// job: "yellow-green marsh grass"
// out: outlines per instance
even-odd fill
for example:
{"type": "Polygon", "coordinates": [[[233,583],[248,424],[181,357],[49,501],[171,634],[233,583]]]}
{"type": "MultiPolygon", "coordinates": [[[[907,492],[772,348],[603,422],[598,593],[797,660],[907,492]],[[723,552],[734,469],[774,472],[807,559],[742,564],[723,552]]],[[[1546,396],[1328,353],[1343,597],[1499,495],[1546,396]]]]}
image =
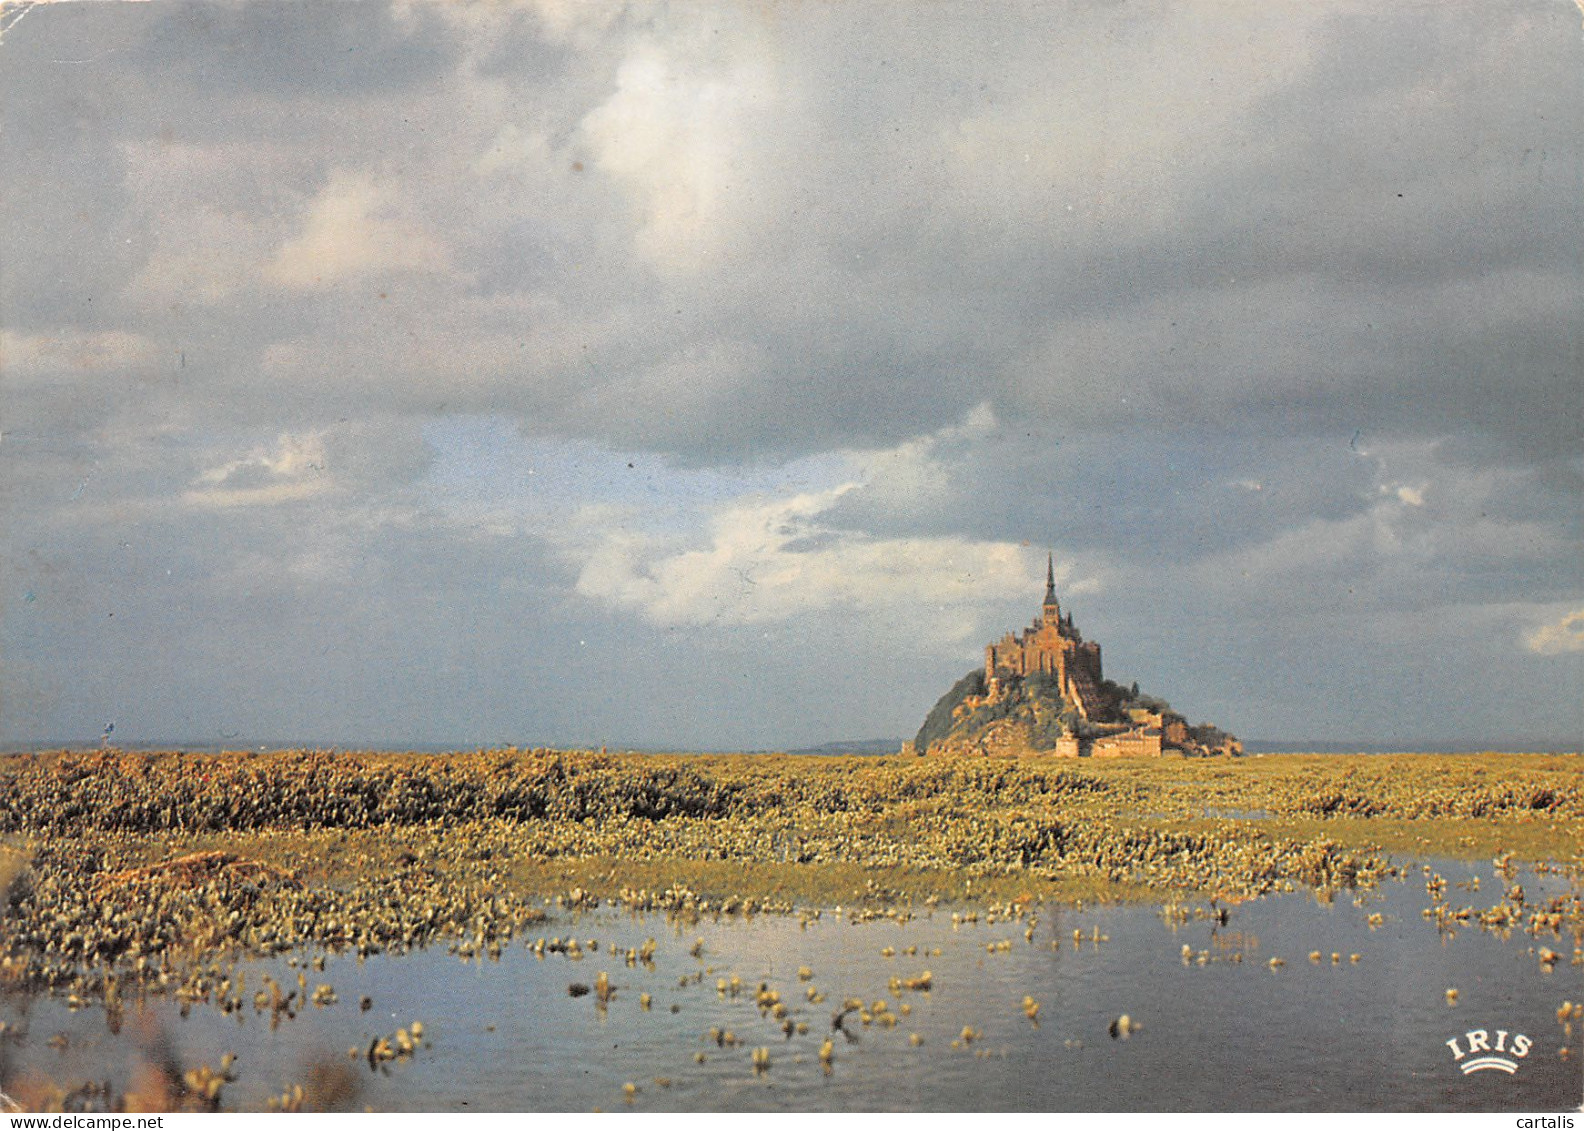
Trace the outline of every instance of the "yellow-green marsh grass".
{"type": "Polygon", "coordinates": [[[3,944],[8,979],[99,994],[111,969],[204,995],[215,978],[175,968],[217,954],[276,953],[309,945],[369,954],[449,941],[463,957],[487,957],[539,919],[545,896],[575,908],[615,898],[630,906],[705,915],[837,905],[894,908],[940,900],[980,904],[1205,895],[1234,900],[1300,887],[1369,886],[1396,868],[1380,854],[1489,858],[1502,852],[1576,868],[1580,858],[1584,794],[1577,755],[1286,756],[1237,760],[1021,760],[633,755],[496,750],[450,755],[290,751],[212,755],[100,752],[0,757],[0,879],[12,879],[3,944]]]}
{"type": "Polygon", "coordinates": [[[27,864],[30,854],[26,849],[0,841],[0,900],[2,900],[8,891],[13,880],[27,864]]]}

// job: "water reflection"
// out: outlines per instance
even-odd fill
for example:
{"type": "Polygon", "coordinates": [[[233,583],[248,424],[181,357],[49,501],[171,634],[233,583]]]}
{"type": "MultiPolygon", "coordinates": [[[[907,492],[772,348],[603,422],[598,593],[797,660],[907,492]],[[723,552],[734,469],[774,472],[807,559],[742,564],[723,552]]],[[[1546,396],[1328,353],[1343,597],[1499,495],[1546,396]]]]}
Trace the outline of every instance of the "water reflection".
{"type": "MultiPolygon", "coordinates": [[[[461,959],[438,948],[401,957],[329,957],[312,981],[333,986],[335,1001],[274,1026],[267,1014],[157,1001],[123,1004],[123,1031],[112,1032],[100,1007],[73,1011],[61,999],[7,1000],[1,1076],[105,1081],[124,1090],[139,1048],[159,1039],[180,1064],[216,1063],[225,1051],[238,1056],[225,1104],[252,1109],[333,1080],[334,1102],[385,1109],[472,1110],[524,1109],[777,1110],[1013,1109],[1052,1110],[1505,1110],[1576,1105],[1582,1088],[1579,1036],[1557,1015],[1563,1000],[1583,997],[1572,937],[1494,931],[1422,913],[1433,904],[1420,873],[1376,891],[1275,897],[1239,905],[1036,907],[1020,919],[940,910],[858,921],[834,908],[815,916],[687,921],[609,911],[558,914],[545,928],[546,947],[515,945],[495,959],[461,959]],[[1515,1071],[1463,1072],[1447,1042],[1480,1030],[1528,1035],[1532,1047],[1515,1071]],[[1560,962],[1539,961],[1543,947],[1561,953],[1560,962]],[[393,1056],[370,1053],[383,1039],[393,1056]]],[[[1491,869],[1443,862],[1438,868],[1455,891],[1502,890],[1491,869]]],[[[280,960],[238,966],[248,986],[298,982],[300,971],[280,960]]],[[[1565,885],[1553,874],[1524,876],[1532,902],[1565,885]]]]}

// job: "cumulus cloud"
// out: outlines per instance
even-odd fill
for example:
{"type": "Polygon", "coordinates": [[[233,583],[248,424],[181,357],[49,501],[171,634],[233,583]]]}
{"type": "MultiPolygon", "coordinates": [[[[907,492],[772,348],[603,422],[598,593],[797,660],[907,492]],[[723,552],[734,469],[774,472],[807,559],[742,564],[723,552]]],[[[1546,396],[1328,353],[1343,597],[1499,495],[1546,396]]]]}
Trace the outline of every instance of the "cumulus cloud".
{"type": "Polygon", "coordinates": [[[639,255],[659,272],[691,274],[722,258],[736,256],[739,242],[751,235],[750,221],[767,214],[774,187],[755,162],[766,130],[786,131],[783,104],[796,77],[774,73],[766,46],[736,30],[723,47],[716,24],[731,21],[732,9],[697,10],[665,39],[647,38],[635,44],[617,69],[613,94],[582,121],[581,131],[596,167],[620,181],[635,197],[639,221],[634,243],[639,255]]]}
{"type": "Polygon", "coordinates": [[[191,506],[222,509],[276,504],[312,498],[331,489],[333,481],[327,473],[325,446],[322,437],[317,435],[282,435],[273,449],[256,449],[249,454],[203,471],[182,498],[191,506]]]}
{"type": "Polygon", "coordinates": [[[949,505],[965,487],[959,464],[965,453],[992,442],[999,426],[994,410],[987,402],[974,406],[958,424],[952,424],[888,448],[854,453],[854,462],[863,472],[863,504],[872,511],[887,510],[896,513],[949,505]]]}
{"type": "Polygon", "coordinates": [[[48,380],[94,379],[113,374],[121,374],[150,365],[159,357],[161,352],[153,341],[141,334],[124,330],[90,331],[68,328],[52,333],[26,333],[0,328],[0,378],[16,383],[48,380]]]}
{"type": "MultiPolygon", "coordinates": [[[[1242,35],[1226,36],[1221,26],[1187,9],[1157,12],[1151,20],[1136,22],[1119,10],[1052,9],[1053,20],[1067,33],[1057,38],[1059,57],[1036,81],[1014,83],[998,77],[997,96],[942,124],[939,142],[951,188],[950,198],[973,227],[998,226],[993,218],[1010,211],[1018,216],[1017,232],[1032,228],[1058,238],[1099,223],[1127,242],[1163,237],[1200,207],[1197,197],[1205,164],[1243,133],[1243,123],[1265,95],[1267,82],[1279,87],[1303,77],[1315,63],[1324,39],[1315,33],[1327,17],[1321,8],[1286,12],[1276,19],[1248,10],[1240,18],[1242,35]],[[1090,42],[1114,37],[1115,51],[1089,50],[1090,42]],[[1225,75],[1259,73],[1259,82],[1225,81],[1225,75]]],[[[1009,49],[1019,65],[1048,50],[1050,38],[1037,35],[1009,49]]]]}
{"type": "Polygon", "coordinates": [[[837,611],[877,621],[904,611],[916,615],[921,640],[955,645],[981,624],[983,609],[1029,592],[1037,572],[1029,552],[1019,545],[954,538],[887,539],[831,529],[820,518],[857,485],[849,482],[827,490],[764,500],[740,500],[723,507],[711,520],[705,546],[675,548],[636,533],[608,532],[597,534],[578,575],[577,589],[583,595],[633,611],[655,624],[742,626],[837,611]]]}
{"type": "Polygon", "coordinates": [[[195,203],[179,225],[171,225],[129,288],[140,297],[155,303],[220,305],[256,281],[260,267],[269,262],[268,234],[244,217],[225,213],[208,204],[195,203]]]}
{"type": "MultiPolygon", "coordinates": [[[[523,624],[523,653],[608,636],[617,651],[689,636],[723,649],[745,636],[781,632],[779,676],[827,671],[819,639],[849,622],[882,637],[922,602],[932,634],[961,646],[894,696],[929,699],[966,649],[1021,619],[1041,547],[1054,542],[1113,656],[1190,621],[1217,644],[1160,688],[1248,687],[1270,676],[1320,721],[1390,664],[1384,633],[1434,627],[1434,646],[1479,675],[1436,664],[1409,704],[1378,702],[1373,723],[1486,711],[1495,729],[1556,716],[1524,698],[1540,654],[1514,650],[1513,632],[1579,608],[1583,281],[1569,233],[1580,225],[1576,26],[1551,8],[1247,6],[1217,15],[1136,5],[815,5],[788,20],[770,6],[532,3],[440,6],[402,1],[283,15],[266,3],[224,11],[154,5],[40,5],[6,37],[0,162],[11,178],[0,204],[3,565],[88,607],[129,569],[124,540],[167,569],[205,577],[220,611],[274,570],[289,587],[253,630],[304,619],[333,563],[371,562],[355,583],[397,654],[438,625],[466,633],[473,604],[523,624]],[[444,606],[425,627],[407,619],[420,589],[444,606]],[[1295,616],[1322,628],[1289,655],[1295,616]],[[424,436],[452,445],[437,468],[424,436]]],[[[62,687],[76,684],[67,656],[5,608],[0,641],[62,687]]],[[[657,696],[700,664],[659,650],[633,671],[657,696]]],[[[519,684],[477,673],[482,700],[520,701],[519,684]]],[[[855,700],[844,709],[858,733],[896,716],[855,700]]],[[[361,718],[384,717],[377,673],[362,682],[361,718]]],[[[435,695],[413,686],[411,716],[440,717],[435,695]]],[[[568,680],[568,715],[600,713],[568,680]]],[[[700,706],[677,727],[721,725],[700,706]]]]}
{"type": "Polygon", "coordinates": [[[578,42],[586,45],[595,44],[624,13],[621,4],[589,4],[573,0],[529,0],[525,6],[539,19],[545,37],[555,42],[578,42]]]}
{"type": "Polygon", "coordinates": [[[314,290],[332,286],[349,279],[385,273],[444,272],[449,268],[449,251],[441,241],[420,222],[405,213],[398,190],[365,172],[337,169],[316,197],[308,205],[301,232],[281,245],[264,269],[265,278],[282,287],[314,290]]]}
{"type": "Polygon", "coordinates": [[[1529,651],[1539,655],[1554,655],[1584,652],[1584,609],[1580,609],[1565,614],[1554,622],[1539,626],[1524,634],[1524,644],[1529,651]]]}
{"type": "MultiPolygon", "coordinates": [[[[1325,515],[1284,514],[1281,522],[1250,539],[1208,548],[1203,555],[1182,555],[1175,565],[1204,593],[1225,588],[1227,598],[1297,614],[1345,605],[1376,610],[1439,607],[1464,610],[1500,599],[1551,597],[1558,582],[1567,585],[1576,544],[1558,525],[1533,519],[1529,500],[1542,489],[1528,470],[1499,469],[1446,462],[1442,442],[1398,441],[1376,445],[1369,456],[1353,456],[1360,477],[1354,480],[1352,505],[1325,515]]],[[[1269,500],[1274,492],[1267,487],[1257,494],[1269,500]]]]}

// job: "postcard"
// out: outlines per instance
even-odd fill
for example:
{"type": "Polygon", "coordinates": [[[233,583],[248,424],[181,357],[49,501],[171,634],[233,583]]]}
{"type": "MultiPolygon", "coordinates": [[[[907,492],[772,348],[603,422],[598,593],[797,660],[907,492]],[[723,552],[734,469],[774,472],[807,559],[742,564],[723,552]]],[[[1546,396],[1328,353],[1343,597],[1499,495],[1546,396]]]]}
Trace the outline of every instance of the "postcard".
{"type": "Polygon", "coordinates": [[[22,1113],[261,1112],[1570,1112],[1584,1099],[1584,533],[1583,529],[1584,119],[1580,9],[1558,0],[1483,3],[782,0],[173,0],[5,4],[0,29],[0,1108],[22,1113]]]}

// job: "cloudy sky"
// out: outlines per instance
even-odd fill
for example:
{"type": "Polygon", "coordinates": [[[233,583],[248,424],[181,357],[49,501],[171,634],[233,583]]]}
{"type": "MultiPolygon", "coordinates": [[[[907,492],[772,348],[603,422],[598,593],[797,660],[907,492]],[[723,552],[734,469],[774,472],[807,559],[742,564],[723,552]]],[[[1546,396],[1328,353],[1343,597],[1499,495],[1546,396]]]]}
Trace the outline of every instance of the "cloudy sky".
{"type": "Polygon", "coordinates": [[[0,743],[95,742],[108,721],[125,742],[541,743],[762,749],[913,733],[938,694],[1036,610],[1051,550],[1064,600],[1118,677],[1252,740],[1577,747],[1584,732],[1584,78],[1582,13],[1567,0],[1051,2],[337,3],[177,3],[6,6],[0,28],[0,743]]]}

